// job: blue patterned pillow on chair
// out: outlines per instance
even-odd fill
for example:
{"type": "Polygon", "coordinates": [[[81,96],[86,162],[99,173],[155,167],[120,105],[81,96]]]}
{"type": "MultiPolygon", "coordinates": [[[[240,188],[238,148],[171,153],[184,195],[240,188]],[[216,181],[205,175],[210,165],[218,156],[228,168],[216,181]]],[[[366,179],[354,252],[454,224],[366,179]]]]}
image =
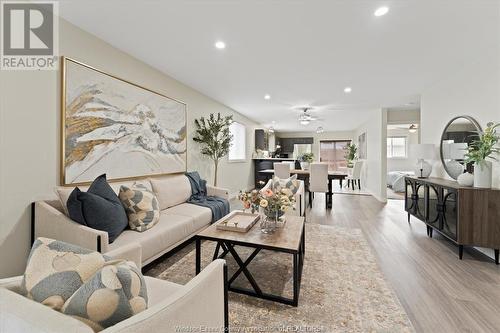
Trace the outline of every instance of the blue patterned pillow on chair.
{"type": "Polygon", "coordinates": [[[87,281],[67,300],[62,309],[62,313],[69,315],[84,322],[97,332],[105,328],[116,324],[146,309],[147,307],[147,294],[146,285],[143,276],[136,267],[134,263],[121,260],[109,261],[87,281]]]}
{"type": "Polygon", "coordinates": [[[287,189],[291,191],[292,195],[296,194],[300,186],[300,182],[301,181],[297,180],[297,176],[296,174],[286,179],[281,179],[275,176],[273,178],[271,186],[274,192],[275,191],[279,191],[286,188],[287,189]]]}
{"type": "Polygon", "coordinates": [[[103,254],[60,241],[46,238],[38,238],[34,243],[30,253],[22,284],[26,297],[81,320],[88,325],[95,331],[99,331],[146,309],[148,297],[144,278],[133,262],[121,260],[113,260],[103,254]]]}

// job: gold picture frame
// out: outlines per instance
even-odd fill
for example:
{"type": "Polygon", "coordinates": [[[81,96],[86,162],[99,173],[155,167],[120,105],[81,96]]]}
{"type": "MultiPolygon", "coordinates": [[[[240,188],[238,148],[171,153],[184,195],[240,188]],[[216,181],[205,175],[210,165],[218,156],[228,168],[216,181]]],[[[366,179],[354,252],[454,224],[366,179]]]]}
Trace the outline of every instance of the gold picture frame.
{"type": "Polygon", "coordinates": [[[123,181],[163,175],[183,173],[187,171],[187,104],[181,101],[162,94],[68,57],[62,56],[61,64],[60,184],[64,186],[86,185],[91,183],[99,174],[106,173],[110,181],[123,181]],[[128,155],[129,159],[129,166],[120,165],[128,155]]]}

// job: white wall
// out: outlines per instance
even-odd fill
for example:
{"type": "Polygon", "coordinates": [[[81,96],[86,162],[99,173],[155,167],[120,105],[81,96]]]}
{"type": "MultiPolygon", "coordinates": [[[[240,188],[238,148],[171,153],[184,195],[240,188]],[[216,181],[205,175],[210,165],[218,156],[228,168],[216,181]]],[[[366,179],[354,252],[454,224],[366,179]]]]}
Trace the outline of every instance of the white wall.
{"type": "Polygon", "coordinates": [[[419,144],[419,136],[418,132],[412,133],[405,129],[387,129],[387,136],[389,137],[393,136],[398,137],[406,137],[407,141],[407,158],[387,158],[387,171],[413,171],[417,162],[417,161],[409,156],[409,148],[411,144],[419,144]]]}
{"type": "MultiPolygon", "coordinates": [[[[0,278],[22,273],[30,246],[29,206],[32,201],[54,197],[53,187],[58,184],[59,174],[59,125],[60,109],[59,105],[60,87],[59,71],[0,71],[0,241],[0,278]]],[[[221,163],[219,172],[220,186],[227,187],[233,192],[250,187],[253,183],[253,164],[250,157],[254,149],[254,129],[256,123],[225,106],[128,55],[86,32],[60,19],[60,53],[161,93],[188,103],[188,170],[198,170],[209,182],[213,182],[212,164],[199,153],[198,146],[192,140],[194,118],[211,113],[233,114],[235,120],[247,126],[247,161],[243,163],[227,163],[227,159],[221,163]]]]}
{"type": "MultiPolygon", "coordinates": [[[[421,99],[421,143],[431,143],[436,145],[436,156],[438,156],[440,138],[443,130],[449,120],[458,115],[469,115],[476,119],[484,129],[486,123],[491,121],[500,122],[500,53],[497,46],[492,52],[476,62],[467,65],[459,69],[448,77],[443,79],[423,92],[421,99]]],[[[440,161],[435,160],[433,175],[439,177],[448,177],[440,161]]],[[[494,187],[500,188],[500,163],[494,163],[493,180],[494,187]]]]}
{"type": "Polygon", "coordinates": [[[366,133],[367,147],[367,157],[364,166],[362,176],[362,186],[376,198],[380,201],[386,202],[387,198],[386,183],[387,157],[387,148],[386,144],[387,134],[387,112],[384,108],[380,110],[374,110],[370,119],[356,129],[355,134],[355,141],[359,146],[358,138],[362,133],[366,133]]]}
{"type": "MultiPolygon", "coordinates": [[[[448,121],[457,115],[469,115],[476,119],[484,129],[486,123],[491,121],[500,122],[500,53],[497,45],[491,53],[485,56],[477,62],[468,64],[456,72],[432,86],[423,93],[421,99],[421,118],[422,122],[421,133],[421,143],[432,143],[436,145],[436,154],[438,154],[441,134],[448,121]]],[[[493,187],[500,188],[500,164],[496,161],[493,168],[493,187]]],[[[449,178],[440,161],[436,161],[434,165],[433,176],[449,178]]],[[[494,255],[492,249],[478,249],[493,258],[494,255]]]]}
{"type": "Polygon", "coordinates": [[[279,138],[291,138],[312,137],[313,139],[312,152],[314,153],[314,157],[315,161],[319,161],[320,153],[320,141],[327,140],[355,140],[354,131],[336,131],[334,132],[325,132],[321,133],[311,132],[283,132],[275,133],[275,136],[279,138]]]}

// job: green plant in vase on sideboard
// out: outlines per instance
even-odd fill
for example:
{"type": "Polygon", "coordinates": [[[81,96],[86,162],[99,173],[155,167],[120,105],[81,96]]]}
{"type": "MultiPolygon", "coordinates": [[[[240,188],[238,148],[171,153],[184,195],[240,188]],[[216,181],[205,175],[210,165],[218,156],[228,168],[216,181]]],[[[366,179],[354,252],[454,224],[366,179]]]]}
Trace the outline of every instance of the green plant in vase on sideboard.
{"type": "Polygon", "coordinates": [[[352,168],[354,164],[355,163],[353,163],[357,156],[357,149],[358,149],[356,145],[352,143],[347,144],[344,149],[346,151],[344,157],[346,159],[348,168],[352,168]]]}
{"type": "Polygon", "coordinates": [[[217,180],[218,166],[220,159],[228,154],[232,139],[229,128],[233,121],[231,116],[222,116],[219,112],[217,116],[210,114],[208,118],[202,117],[194,121],[196,129],[193,140],[201,145],[200,153],[207,156],[213,160],[215,169],[214,182],[214,186],[217,186],[217,180]]]}
{"type": "Polygon", "coordinates": [[[314,154],[312,153],[303,153],[299,158],[300,164],[302,169],[304,170],[308,170],[310,163],[312,163],[314,160],[314,154]]]}
{"type": "Polygon", "coordinates": [[[474,163],[474,187],[490,188],[492,181],[492,161],[499,161],[494,155],[500,154],[500,150],[498,144],[500,140],[500,136],[497,132],[497,127],[499,127],[500,123],[489,122],[485,130],[477,133],[479,138],[470,143],[467,149],[467,153],[465,155],[465,163],[474,163]]]}

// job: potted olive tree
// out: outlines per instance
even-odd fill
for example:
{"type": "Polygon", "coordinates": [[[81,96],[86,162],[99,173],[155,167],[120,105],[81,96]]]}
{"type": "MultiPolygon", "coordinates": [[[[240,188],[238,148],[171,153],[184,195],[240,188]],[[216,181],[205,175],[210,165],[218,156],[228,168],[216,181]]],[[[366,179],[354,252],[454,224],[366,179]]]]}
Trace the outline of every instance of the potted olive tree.
{"type": "Polygon", "coordinates": [[[479,139],[475,140],[468,145],[465,162],[466,164],[472,162],[474,163],[474,186],[482,188],[490,188],[492,183],[492,160],[498,160],[493,155],[500,153],[500,150],[497,145],[500,139],[500,138],[495,129],[500,126],[500,123],[494,124],[493,122],[489,122],[486,129],[482,132],[478,132],[479,139]]]}
{"type": "Polygon", "coordinates": [[[221,116],[219,112],[216,116],[211,113],[207,119],[203,117],[194,121],[196,129],[193,140],[201,145],[201,154],[208,156],[214,163],[215,172],[214,179],[214,186],[217,186],[217,180],[218,166],[220,159],[228,154],[232,139],[229,128],[233,121],[231,116],[221,116]]]}

